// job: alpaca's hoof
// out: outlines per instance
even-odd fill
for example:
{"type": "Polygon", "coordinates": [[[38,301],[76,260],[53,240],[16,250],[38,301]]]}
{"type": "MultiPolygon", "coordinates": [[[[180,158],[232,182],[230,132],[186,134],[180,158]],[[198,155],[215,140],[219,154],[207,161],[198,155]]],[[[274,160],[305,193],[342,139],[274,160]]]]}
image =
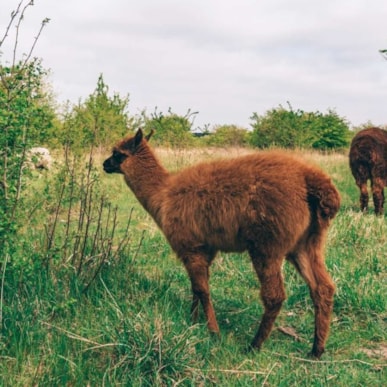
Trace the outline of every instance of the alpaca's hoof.
{"type": "Polygon", "coordinates": [[[209,332],[211,339],[219,340],[221,337],[221,335],[219,331],[209,331],[209,332]]]}
{"type": "Polygon", "coordinates": [[[222,338],[221,334],[218,332],[214,332],[210,331],[209,334],[209,339],[210,343],[217,346],[221,344],[222,338]]]}
{"type": "Polygon", "coordinates": [[[308,357],[311,359],[318,360],[320,359],[324,351],[325,350],[316,351],[318,350],[312,350],[312,351],[308,353],[308,357]]]}
{"type": "Polygon", "coordinates": [[[260,347],[258,347],[254,345],[252,344],[253,343],[249,344],[245,350],[246,355],[247,354],[256,353],[260,351],[260,347]]]}

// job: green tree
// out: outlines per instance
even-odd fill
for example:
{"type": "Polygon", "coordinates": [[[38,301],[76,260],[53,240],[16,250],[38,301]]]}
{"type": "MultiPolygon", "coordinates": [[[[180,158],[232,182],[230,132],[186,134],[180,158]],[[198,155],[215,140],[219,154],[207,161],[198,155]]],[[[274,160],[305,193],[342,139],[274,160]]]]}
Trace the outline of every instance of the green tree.
{"type": "Polygon", "coordinates": [[[288,148],[294,148],[298,147],[302,148],[331,149],[344,147],[348,145],[349,139],[349,127],[345,120],[337,115],[334,111],[330,110],[325,114],[318,112],[305,112],[301,110],[294,110],[289,104],[289,111],[281,106],[277,108],[269,110],[265,115],[261,116],[256,113],[253,113],[251,125],[253,129],[251,140],[252,145],[262,148],[273,146],[288,148]]]}
{"type": "MultiPolygon", "coordinates": [[[[17,38],[13,48],[13,59],[5,62],[0,51],[0,200],[0,252],[9,248],[11,239],[22,222],[23,217],[22,198],[22,193],[24,186],[23,172],[27,151],[29,147],[40,144],[46,140],[53,129],[55,114],[53,109],[44,90],[44,79],[47,73],[42,67],[39,59],[31,59],[32,50],[20,60],[16,60],[17,38]]],[[[30,2],[23,9],[20,2],[17,10],[12,13],[10,22],[0,43],[0,50],[8,35],[11,26],[15,23],[18,33],[27,8],[34,3],[30,2]]],[[[33,49],[42,30],[49,20],[44,19],[38,34],[32,47],[33,49]]]]}
{"type": "Polygon", "coordinates": [[[96,90],[86,99],[86,101],[75,106],[65,113],[61,138],[62,143],[66,143],[72,145],[73,149],[77,148],[80,150],[90,146],[105,146],[124,136],[133,122],[128,113],[129,96],[121,98],[118,93],[114,93],[112,97],[109,96],[109,87],[105,84],[102,73],[98,78],[96,90]]]}
{"type": "Polygon", "coordinates": [[[157,112],[157,110],[148,117],[144,111],[143,113],[144,127],[146,132],[155,129],[155,135],[153,140],[156,144],[175,147],[189,146],[193,144],[193,137],[191,132],[193,116],[197,113],[193,113],[189,110],[183,117],[174,113],[169,108],[167,116],[161,112],[157,112]]]}
{"type": "Polygon", "coordinates": [[[45,79],[48,71],[42,68],[41,61],[36,58],[27,63],[20,62],[12,66],[5,66],[0,64],[0,101],[2,108],[0,112],[0,124],[4,135],[1,141],[5,142],[12,147],[20,147],[22,144],[35,146],[42,145],[49,143],[52,138],[56,136],[56,131],[58,127],[56,114],[51,97],[46,90],[46,86],[45,79]]]}
{"type": "Polygon", "coordinates": [[[234,146],[246,146],[249,142],[249,132],[244,128],[234,125],[221,125],[215,127],[213,133],[205,138],[208,145],[213,146],[219,146],[223,147],[234,146]]]}
{"type": "Polygon", "coordinates": [[[336,112],[329,110],[327,114],[323,114],[319,112],[314,113],[314,119],[312,120],[308,129],[315,133],[317,138],[312,144],[312,147],[316,149],[328,149],[343,148],[348,146],[351,137],[349,127],[345,119],[338,116],[336,112]]]}
{"type": "Polygon", "coordinates": [[[1,273],[0,294],[0,331],[3,326],[3,315],[4,285],[6,281],[6,269],[9,262],[14,263],[13,254],[15,250],[17,233],[27,215],[23,203],[23,194],[25,186],[25,161],[29,147],[46,140],[53,127],[54,111],[48,103],[47,95],[44,91],[44,78],[46,73],[38,59],[31,59],[33,49],[48,19],[44,19],[32,45],[29,53],[23,55],[21,60],[17,59],[18,37],[27,9],[34,4],[32,0],[25,5],[20,0],[16,10],[12,12],[9,23],[2,38],[0,36],[0,269],[1,273]],[[15,27],[16,33],[10,60],[3,59],[2,47],[9,35],[11,27],[15,27]]]}

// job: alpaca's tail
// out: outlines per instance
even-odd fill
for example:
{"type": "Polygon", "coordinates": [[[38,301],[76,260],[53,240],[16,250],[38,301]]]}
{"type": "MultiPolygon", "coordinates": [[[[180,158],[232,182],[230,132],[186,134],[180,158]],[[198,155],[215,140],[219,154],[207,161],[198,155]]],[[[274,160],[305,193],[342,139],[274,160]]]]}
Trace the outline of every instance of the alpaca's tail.
{"type": "Polygon", "coordinates": [[[320,219],[325,220],[333,219],[336,215],[340,207],[340,197],[339,193],[329,177],[317,170],[314,170],[305,177],[308,193],[308,200],[312,210],[313,210],[320,219]]]}

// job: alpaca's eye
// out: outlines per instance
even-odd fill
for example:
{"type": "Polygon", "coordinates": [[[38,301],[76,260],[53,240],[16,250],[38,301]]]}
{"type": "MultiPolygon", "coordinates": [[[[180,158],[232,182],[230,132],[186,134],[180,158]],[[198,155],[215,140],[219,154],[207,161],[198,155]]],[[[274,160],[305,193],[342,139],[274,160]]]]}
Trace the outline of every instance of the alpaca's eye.
{"type": "Polygon", "coordinates": [[[127,157],[126,155],[121,153],[117,151],[113,151],[113,155],[112,155],[115,160],[119,163],[123,162],[126,158],[127,157]]]}

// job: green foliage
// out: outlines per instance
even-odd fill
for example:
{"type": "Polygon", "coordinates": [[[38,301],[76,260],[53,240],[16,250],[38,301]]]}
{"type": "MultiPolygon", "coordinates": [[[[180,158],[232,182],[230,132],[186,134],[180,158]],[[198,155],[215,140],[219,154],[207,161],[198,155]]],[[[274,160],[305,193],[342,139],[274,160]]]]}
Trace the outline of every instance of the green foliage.
{"type": "Polygon", "coordinates": [[[60,134],[60,139],[62,144],[70,144],[73,150],[77,149],[82,152],[86,148],[93,146],[111,146],[112,142],[121,138],[127,134],[128,127],[132,125],[133,119],[129,115],[127,110],[129,101],[129,96],[122,98],[115,92],[111,98],[108,94],[109,90],[103,79],[101,74],[98,79],[97,86],[94,92],[85,101],[70,109],[64,116],[63,127],[60,134]]]}
{"type": "Polygon", "coordinates": [[[0,104],[5,108],[0,111],[0,123],[2,130],[8,136],[2,136],[1,141],[1,145],[7,144],[10,148],[21,147],[27,139],[34,145],[39,145],[47,143],[47,141],[53,134],[55,113],[48,95],[44,89],[45,85],[44,81],[48,71],[43,69],[40,61],[35,59],[27,63],[21,62],[12,67],[0,65],[0,104]]]}
{"type": "Polygon", "coordinates": [[[74,274],[80,289],[85,292],[105,265],[111,260],[115,260],[128,245],[129,229],[131,215],[126,221],[125,231],[118,240],[115,234],[117,226],[117,207],[112,205],[100,188],[100,182],[98,170],[94,163],[94,147],[88,153],[86,164],[84,158],[75,156],[66,148],[64,164],[46,184],[41,190],[40,204],[41,210],[36,210],[44,219],[43,224],[35,224],[35,232],[43,233],[38,249],[39,253],[37,258],[45,269],[55,277],[59,274],[62,278],[72,278],[74,274]]]}
{"type": "Polygon", "coordinates": [[[334,111],[330,110],[325,114],[318,112],[305,112],[301,110],[293,110],[289,104],[290,109],[288,110],[281,106],[278,108],[268,111],[264,116],[260,116],[255,112],[251,118],[253,131],[251,138],[252,145],[261,148],[273,146],[288,148],[303,148],[326,149],[333,149],[342,148],[348,145],[350,134],[348,125],[343,118],[339,117],[334,111]]]}
{"type": "Polygon", "coordinates": [[[37,59],[30,62],[20,62],[12,66],[4,66],[0,64],[0,119],[0,207],[0,246],[4,246],[4,241],[12,235],[22,221],[23,213],[21,203],[23,190],[25,186],[25,180],[23,176],[27,151],[30,147],[46,143],[53,134],[55,127],[55,114],[44,90],[44,77],[46,73],[37,59]]]}
{"type": "Polygon", "coordinates": [[[211,146],[227,147],[234,146],[238,146],[242,147],[248,145],[249,141],[249,132],[244,128],[239,127],[235,125],[222,125],[215,127],[211,135],[204,137],[207,144],[211,146]]]}
{"type": "Polygon", "coordinates": [[[308,129],[317,134],[317,138],[312,144],[313,149],[333,149],[344,148],[349,145],[350,133],[348,125],[343,118],[339,117],[336,112],[329,110],[327,114],[323,114],[319,112],[313,113],[314,117],[311,121],[308,129]]]}
{"type": "Polygon", "coordinates": [[[156,111],[149,116],[147,116],[145,112],[143,113],[144,127],[145,131],[155,130],[155,136],[151,139],[155,144],[160,145],[174,147],[180,147],[191,146],[193,143],[193,137],[191,131],[193,118],[196,113],[189,111],[183,116],[178,115],[169,109],[168,114],[165,115],[161,112],[156,111]]]}

